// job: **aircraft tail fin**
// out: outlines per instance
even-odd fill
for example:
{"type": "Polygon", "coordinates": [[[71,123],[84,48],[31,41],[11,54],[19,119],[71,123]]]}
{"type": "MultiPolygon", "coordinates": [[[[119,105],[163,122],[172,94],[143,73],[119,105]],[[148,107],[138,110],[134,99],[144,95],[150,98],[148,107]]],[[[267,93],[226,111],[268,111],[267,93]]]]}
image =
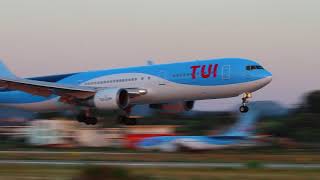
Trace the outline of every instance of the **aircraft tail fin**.
{"type": "Polygon", "coordinates": [[[153,60],[151,59],[147,61],[147,65],[151,66],[155,64],[153,60]]]}
{"type": "Polygon", "coordinates": [[[0,60],[0,76],[5,77],[16,77],[7,67],[3,62],[4,61],[0,60]]]}
{"type": "Polygon", "coordinates": [[[249,111],[251,112],[241,115],[241,116],[236,124],[232,127],[225,133],[221,136],[226,136],[241,137],[245,137],[252,136],[254,132],[255,127],[254,126],[259,117],[259,113],[255,111],[249,111]]]}

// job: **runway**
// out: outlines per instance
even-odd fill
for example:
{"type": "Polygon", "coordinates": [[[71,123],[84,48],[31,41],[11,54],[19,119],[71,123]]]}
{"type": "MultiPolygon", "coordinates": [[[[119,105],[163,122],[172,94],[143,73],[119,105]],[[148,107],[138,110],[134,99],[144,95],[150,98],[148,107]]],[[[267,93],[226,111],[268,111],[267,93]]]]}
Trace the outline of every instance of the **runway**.
{"type": "MultiPolygon", "coordinates": [[[[32,165],[63,166],[84,166],[88,165],[105,166],[113,166],[132,167],[155,168],[214,168],[230,168],[239,169],[248,168],[248,162],[228,162],[224,163],[208,162],[202,162],[198,161],[192,162],[188,161],[184,162],[183,158],[180,158],[179,161],[174,161],[166,160],[162,161],[154,162],[148,158],[144,160],[141,157],[148,155],[163,155],[162,153],[146,152],[97,152],[93,151],[89,152],[69,151],[41,151],[0,151],[0,155],[2,155],[2,160],[0,160],[0,165],[32,165]],[[67,160],[61,159],[50,160],[46,159],[52,155],[59,155],[63,156],[66,155],[71,157],[75,155],[76,158],[80,158],[77,156],[91,157],[89,156],[95,157],[96,155],[107,156],[119,156],[132,155],[135,157],[134,160],[125,161],[118,160],[117,158],[113,159],[89,160],[82,159],[84,160],[71,159],[67,160]],[[42,155],[41,159],[29,160],[10,158],[6,158],[6,155],[23,155],[27,157],[37,157],[37,155],[42,155]]],[[[267,169],[320,169],[320,163],[315,162],[314,164],[310,163],[288,163],[276,162],[274,163],[270,162],[262,163],[262,161],[256,161],[259,162],[258,166],[267,169]]]]}
{"type": "MultiPolygon", "coordinates": [[[[36,165],[59,166],[86,166],[90,165],[99,166],[112,166],[131,167],[154,168],[226,168],[241,169],[249,167],[244,163],[201,163],[179,162],[124,162],[102,161],[63,161],[41,160],[0,160],[0,165],[36,165]]],[[[261,164],[261,167],[267,169],[320,169],[320,164],[302,164],[270,163],[261,164]]]]}
{"type": "Polygon", "coordinates": [[[143,155],[150,154],[154,154],[156,153],[142,152],[109,152],[91,151],[86,152],[82,151],[0,151],[0,154],[28,154],[32,155],[43,154],[55,155],[66,154],[71,154],[88,155],[93,155],[97,154],[102,155],[143,155]]]}

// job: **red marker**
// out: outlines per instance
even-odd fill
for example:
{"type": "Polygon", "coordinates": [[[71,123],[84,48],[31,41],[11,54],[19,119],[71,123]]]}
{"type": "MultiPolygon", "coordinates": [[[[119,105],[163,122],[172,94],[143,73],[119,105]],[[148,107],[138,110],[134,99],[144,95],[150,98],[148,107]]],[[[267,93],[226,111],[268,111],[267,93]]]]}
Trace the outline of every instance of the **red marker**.
{"type": "Polygon", "coordinates": [[[203,65],[201,69],[201,74],[202,78],[209,78],[211,73],[212,73],[212,64],[210,64],[208,70],[207,74],[205,71],[206,67],[206,65],[203,65]]]}
{"type": "Polygon", "coordinates": [[[200,66],[194,66],[190,67],[192,68],[192,79],[196,79],[196,73],[198,68],[200,68],[200,66]]]}
{"type": "Polygon", "coordinates": [[[217,76],[218,64],[215,64],[214,69],[214,78],[218,77],[217,76]]]}

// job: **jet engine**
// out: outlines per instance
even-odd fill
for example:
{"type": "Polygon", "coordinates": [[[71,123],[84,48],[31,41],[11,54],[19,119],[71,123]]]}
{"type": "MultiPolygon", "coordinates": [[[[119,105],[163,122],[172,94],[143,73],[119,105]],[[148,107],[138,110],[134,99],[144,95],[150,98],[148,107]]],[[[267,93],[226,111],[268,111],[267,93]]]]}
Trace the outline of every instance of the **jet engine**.
{"type": "Polygon", "coordinates": [[[187,101],[185,102],[184,103],[184,107],[185,111],[191,111],[194,107],[195,101],[187,101]]]}
{"type": "Polygon", "coordinates": [[[91,104],[96,108],[100,110],[113,110],[124,109],[128,106],[130,102],[130,98],[128,93],[125,89],[115,88],[106,88],[108,89],[101,90],[97,92],[91,101],[90,105],[91,104]]]}

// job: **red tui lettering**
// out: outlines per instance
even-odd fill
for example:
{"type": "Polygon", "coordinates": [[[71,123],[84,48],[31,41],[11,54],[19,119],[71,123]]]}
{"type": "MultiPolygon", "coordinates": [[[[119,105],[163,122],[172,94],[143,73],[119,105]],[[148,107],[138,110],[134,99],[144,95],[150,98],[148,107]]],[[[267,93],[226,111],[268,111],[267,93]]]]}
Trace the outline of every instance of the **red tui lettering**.
{"type": "Polygon", "coordinates": [[[199,66],[194,66],[190,67],[192,68],[192,79],[196,79],[196,77],[197,69],[201,67],[199,66]]]}
{"type": "Polygon", "coordinates": [[[206,65],[203,65],[201,69],[201,74],[202,78],[209,78],[212,72],[212,64],[210,64],[208,68],[208,72],[206,74],[205,70],[206,72],[206,65]]]}
{"type": "Polygon", "coordinates": [[[214,69],[214,78],[218,77],[217,76],[218,64],[215,64],[214,69]]]}

